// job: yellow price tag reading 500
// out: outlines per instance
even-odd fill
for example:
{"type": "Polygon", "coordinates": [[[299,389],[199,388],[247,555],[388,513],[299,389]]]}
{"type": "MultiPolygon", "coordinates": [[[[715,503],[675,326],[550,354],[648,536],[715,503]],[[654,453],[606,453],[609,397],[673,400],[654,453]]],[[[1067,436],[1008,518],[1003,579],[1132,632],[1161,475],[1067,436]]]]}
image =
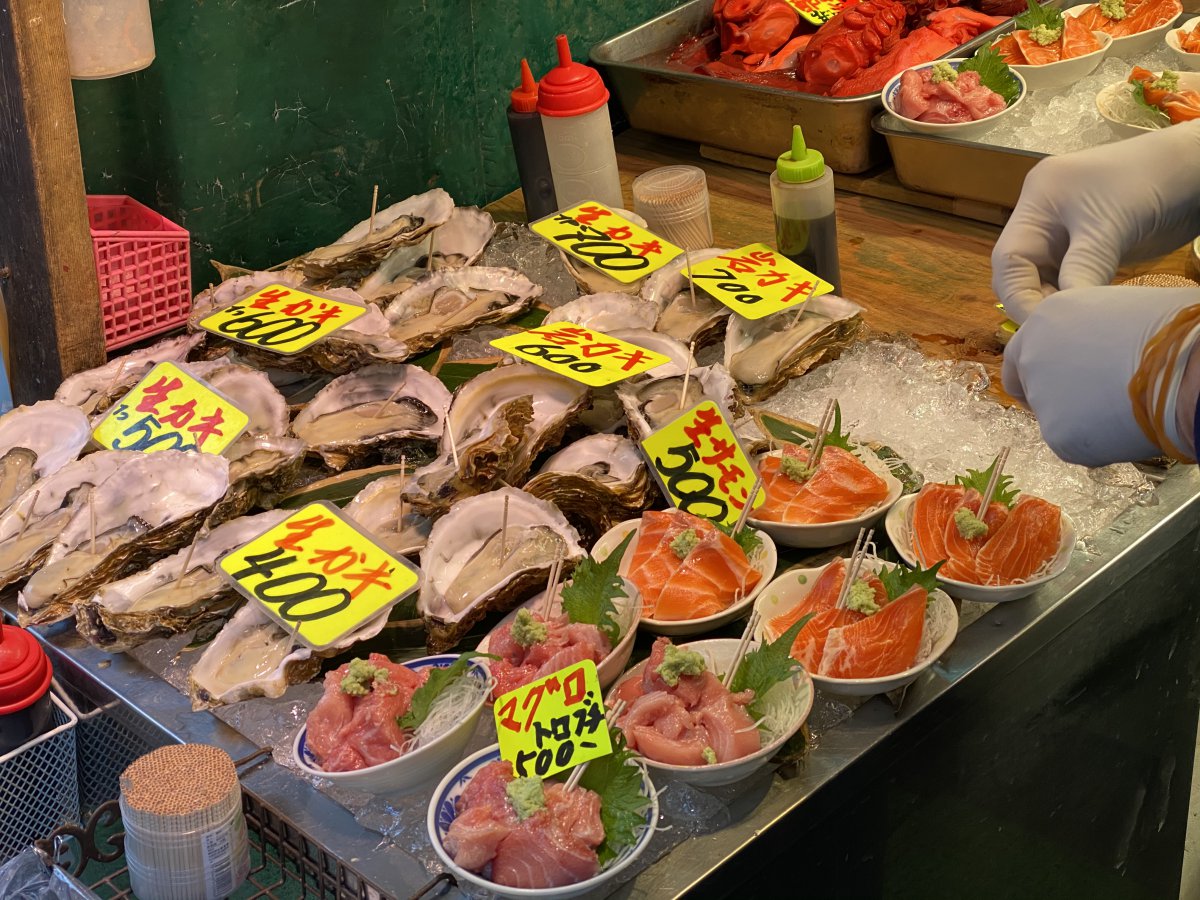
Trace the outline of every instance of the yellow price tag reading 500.
{"type": "Polygon", "coordinates": [[[590,659],[567,667],[500,696],[493,705],[501,758],[511,762],[516,776],[544,778],[612,752],[596,665],[590,659]]]}
{"type": "Polygon", "coordinates": [[[312,502],[266,532],[220,558],[220,569],[236,588],[311,647],[325,649],[417,588],[420,578],[418,571],[383,548],[330,503],[312,502]]]}
{"type": "Polygon", "coordinates": [[[758,319],[795,307],[813,297],[833,292],[833,286],[764,244],[756,243],[684,269],[684,273],[700,288],[744,318],[758,319]]]}
{"type": "Polygon", "coordinates": [[[107,449],[152,452],[163,450],[190,450],[220,454],[242,434],[249,422],[249,417],[226,397],[172,363],[164,362],[157,365],[130,391],[116,403],[93,431],[93,440],[107,449]]]}
{"type": "Polygon", "coordinates": [[[200,321],[200,327],[220,337],[284,355],[300,352],[366,313],[366,308],[360,305],[303,291],[280,284],[271,284],[229,306],[212,313],[200,321]]]}
{"type": "Polygon", "coordinates": [[[490,341],[491,345],[522,360],[530,362],[589,386],[601,387],[653,369],[670,361],[668,356],[569,322],[558,322],[490,341]]]}
{"type": "MultiPolygon", "coordinates": [[[[658,481],[673,504],[684,512],[725,524],[735,524],[749,498],[749,493],[756,479],[755,471],[721,409],[712,400],[705,400],[642,441],[642,448],[658,481]]],[[[752,504],[753,509],[765,502],[766,492],[760,489],[752,504]]]]}
{"type": "Polygon", "coordinates": [[[640,280],[682,254],[683,250],[619,215],[611,209],[593,201],[586,202],[529,224],[532,230],[572,256],[618,281],[627,284],[640,280]]]}

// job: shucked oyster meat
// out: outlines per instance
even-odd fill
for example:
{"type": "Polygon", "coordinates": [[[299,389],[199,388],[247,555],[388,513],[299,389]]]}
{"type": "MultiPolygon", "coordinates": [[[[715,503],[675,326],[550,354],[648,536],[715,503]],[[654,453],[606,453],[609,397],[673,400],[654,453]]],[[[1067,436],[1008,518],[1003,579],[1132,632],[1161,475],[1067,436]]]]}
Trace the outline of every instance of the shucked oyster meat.
{"type": "Polygon", "coordinates": [[[477,621],[490,612],[507,612],[544,585],[552,564],[559,555],[565,559],[564,577],[586,553],[575,530],[555,506],[513,488],[504,488],[460,501],[449,513],[435,523],[419,561],[425,576],[417,605],[426,623],[430,651],[440,652],[456,645],[477,621]],[[508,504],[507,529],[503,529],[505,500],[508,504]]]}
{"type": "Polygon", "coordinates": [[[608,334],[617,329],[653,329],[659,312],[654,304],[624,293],[607,292],[582,296],[554,309],[551,321],[561,321],[570,322],[608,334]]]}
{"type": "Polygon", "coordinates": [[[5,509],[38,479],[52,474],[77,457],[90,438],[91,430],[87,417],[78,407],[51,400],[15,408],[0,417],[0,511],[5,509]]]}
{"type": "MultiPolygon", "coordinates": [[[[684,256],[680,256],[657,271],[647,279],[641,294],[643,300],[654,304],[661,310],[655,329],[688,345],[702,347],[719,340],[730,317],[731,310],[714,299],[697,286],[693,291],[683,271],[688,264],[684,256]]],[[[689,253],[691,263],[697,264],[731,252],[727,250],[713,248],[689,253]]]]}
{"type": "Polygon", "coordinates": [[[363,488],[344,509],[345,514],[368,531],[393,553],[404,555],[415,555],[425,546],[432,524],[431,519],[420,513],[403,498],[403,492],[413,476],[411,471],[402,475],[387,476],[376,479],[363,488]]]}
{"type": "Polygon", "coordinates": [[[674,375],[662,378],[651,378],[618,386],[618,395],[625,409],[630,435],[638,440],[643,440],[656,430],[666,425],[705,399],[711,399],[732,415],[736,414],[733,381],[722,365],[715,365],[694,368],[689,375],[674,375]]]}
{"type": "Polygon", "coordinates": [[[114,358],[104,365],[75,374],[64,380],[55,393],[54,399],[78,407],[90,416],[105,411],[117,399],[129,391],[155,365],[162,362],[184,363],[190,352],[204,342],[204,333],[194,333],[165,339],[147,347],[114,358]]]}

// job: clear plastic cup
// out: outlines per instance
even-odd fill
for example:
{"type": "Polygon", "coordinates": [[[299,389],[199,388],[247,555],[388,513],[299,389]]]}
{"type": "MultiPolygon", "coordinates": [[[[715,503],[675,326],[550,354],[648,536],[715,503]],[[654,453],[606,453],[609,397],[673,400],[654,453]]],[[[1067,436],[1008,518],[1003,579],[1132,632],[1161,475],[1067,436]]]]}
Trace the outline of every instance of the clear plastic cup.
{"type": "Polygon", "coordinates": [[[669,166],[651,170],[637,177],[633,183],[634,210],[646,220],[651,231],[687,250],[701,250],[712,246],[712,233],[706,177],[703,170],[694,166],[669,166]]]}
{"type": "Polygon", "coordinates": [[[64,0],[67,50],[70,74],[75,79],[101,79],[131,73],[146,68],[155,58],[154,40],[148,0],[64,0]]]}

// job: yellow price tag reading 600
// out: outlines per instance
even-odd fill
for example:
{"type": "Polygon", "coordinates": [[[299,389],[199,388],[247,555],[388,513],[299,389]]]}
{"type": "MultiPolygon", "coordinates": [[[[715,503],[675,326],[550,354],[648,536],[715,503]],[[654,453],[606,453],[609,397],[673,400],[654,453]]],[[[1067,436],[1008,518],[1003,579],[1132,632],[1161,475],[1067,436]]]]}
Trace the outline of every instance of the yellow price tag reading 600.
{"type": "Polygon", "coordinates": [[[249,422],[248,416],[225,396],[171,363],[164,362],[157,365],[128,393],[117,402],[93,431],[93,440],[107,449],[152,452],[163,450],[192,450],[219,455],[242,434],[249,422]]]}
{"type": "Polygon", "coordinates": [[[682,254],[683,250],[619,215],[611,209],[593,201],[586,202],[529,224],[532,230],[572,256],[618,281],[627,284],[640,280],[682,254]]]}
{"type": "Polygon", "coordinates": [[[280,284],[271,284],[202,319],[199,327],[221,337],[284,355],[290,355],[301,351],[365,314],[367,310],[364,306],[303,291],[280,284]]]}
{"type": "Polygon", "coordinates": [[[266,612],[314,649],[325,649],[411,592],[419,586],[420,573],[403,560],[392,555],[330,503],[314,501],[253,540],[219,558],[220,569],[240,592],[262,606],[266,612]]]}
{"type": "MultiPolygon", "coordinates": [[[[713,400],[705,400],[642,441],[641,445],[655,475],[671,502],[685,512],[725,524],[735,524],[749,498],[749,493],[756,479],[755,471],[728,422],[728,418],[713,400]]],[[[754,509],[766,501],[766,492],[760,489],[752,504],[754,509]]]]}
{"type": "Polygon", "coordinates": [[[522,360],[530,362],[592,387],[601,387],[653,369],[670,361],[668,356],[569,322],[557,322],[491,341],[491,345],[522,360]]]}
{"type": "Polygon", "coordinates": [[[596,665],[590,659],[567,667],[500,696],[493,705],[501,758],[511,762],[516,776],[544,778],[612,752],[596,665]]]}
{"type": "Polygon", "coordinates": [[[759,319],[787,309],[794,308],[808,299],[832,292],[833,286],[764,244],[756,243],[684,269],[684,273],[700,288],[744,318],[759,319]]]}

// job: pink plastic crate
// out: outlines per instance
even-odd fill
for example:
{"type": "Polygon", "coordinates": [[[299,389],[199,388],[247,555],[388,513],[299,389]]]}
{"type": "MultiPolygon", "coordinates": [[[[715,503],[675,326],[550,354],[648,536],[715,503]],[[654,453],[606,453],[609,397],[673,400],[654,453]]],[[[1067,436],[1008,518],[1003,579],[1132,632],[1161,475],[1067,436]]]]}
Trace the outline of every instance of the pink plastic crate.
{"type": "Polygon", "coordinates": [[[100,292],[106,347],[111,350],[177,327],[187,320],[191,301],[189,232],[126,195],[88,195],[87,202],[100,292]]]}

